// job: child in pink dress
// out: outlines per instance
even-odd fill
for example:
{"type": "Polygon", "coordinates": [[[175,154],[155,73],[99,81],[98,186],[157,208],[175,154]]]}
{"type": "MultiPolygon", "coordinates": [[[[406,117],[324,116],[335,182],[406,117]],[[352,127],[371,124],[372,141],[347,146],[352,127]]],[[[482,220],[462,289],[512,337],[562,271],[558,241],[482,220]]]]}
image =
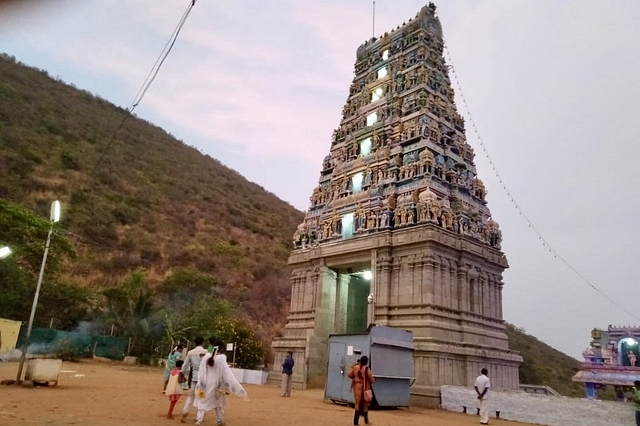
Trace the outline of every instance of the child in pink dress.
{"type": "Polygon", "coordinates": [[[169,410],[167,416],[169,419],[173,419],[173,410],[181,395],[183,391],[182,387],[182,383],[186,381],[184,375],[180,372],[183,365],[183,360],[177,360],[174,368],[170,372],[165,393],[169,397],[170,403],[169,410]]]}

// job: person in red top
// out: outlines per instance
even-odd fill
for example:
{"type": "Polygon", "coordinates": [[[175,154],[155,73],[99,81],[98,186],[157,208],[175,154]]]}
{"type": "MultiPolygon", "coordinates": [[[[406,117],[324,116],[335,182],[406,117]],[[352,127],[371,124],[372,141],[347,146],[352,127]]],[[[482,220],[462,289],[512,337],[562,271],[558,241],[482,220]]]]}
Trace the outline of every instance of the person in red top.
{"type": "Polygon", "coordinates": [[[173,410],[181,395],[183,391],[182,387],[182,383],[186,381],[186,379],[182,373],[181,368],[183,364],[183,360],[177,360],[173,369],[170,371],[169,376],[165,390],[165,394],[169,396],[170,404],[167,416],[171,420],[173,417],[173,410]]]}
{"type": "Polygon", "coordinates": [[[365,391],[371,391],[371,385],[375,380],[370,368],[368,366],[368,356],[362,356],[358,362],[358,363],[353,366],[348,376],[348,377],[352,379],[352,389],[355,402],[354,425],[358,425],[360,415],[364,416],[365,424],[369,424],[368,413],[370,402],[365,399],[365,391]]]}

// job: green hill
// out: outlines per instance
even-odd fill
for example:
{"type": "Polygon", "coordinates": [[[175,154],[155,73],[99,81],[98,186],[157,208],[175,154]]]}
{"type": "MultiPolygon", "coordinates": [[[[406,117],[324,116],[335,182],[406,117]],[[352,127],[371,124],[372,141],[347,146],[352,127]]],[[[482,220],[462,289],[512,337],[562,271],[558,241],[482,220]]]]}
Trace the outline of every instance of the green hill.
{"type": "Polygon", "coordinates": [[[519,352],[524,360],[520,367],[520,382],[524,384],[543,385],[548,386],[565,396],[585,397],[585,391],[582,385],[571,381],[572,376],[580,370],[581,362],[555,349],[511,324],[507,324],[506,332],[509,339],[510,348],[519,352]]]}
{"type": "Polygon", "coordinates": [[[286,264],[295,227],[302,221],[303,213],[214,159],[179,141],[162,129],[138,118],[130,117],[111,139],[126,112],[106,101],[49,77],[46,72],[25,66],[6,54],[0,57],[0,198],[28,207],[48,218],[49,202],[59,198],[64,208],[62,225],[78,253],[76,261],[67,263],[61,279],[94,289],[108,288],[122,281],[131,271],[141,268],[152,285],[158,285],[175,270],[194,269],[214,277],[224,297],[240,307],[242,312],[270,327],[279,327],[284,320],[288,306],[289,286],[286,264]]]}
{"type": "MultiPolygon", "coordinates": [[[[176,139],[160,128],[138,118],[130,117],[112,138],[126,112],[106,101],[49,77],[46,72],[25,66],[3,54],[0,58],[0,198],[27,208],[46,218],[51,200],[58,198],[64,205],[62,228],[78,254],[60,267],[59,281],[107,294],[111,303],[118,298],[113,288],[136,280],[127,278],[136,270],[142,271],[151,287],[159,290],[155,297],[165,303],[161,292],[211,291],[227,300],[262,328],[262,337],[268,341],[286,321],[290,294],[289,275],[286,265],[295,228],[304,214],[210,157],[176,139]]],[[[547,385],[566,395],[583,396],[582,386],[571,383],[571,377],[579,367],[580,363],[510,325],[507,329],[511,348],[520,352],[525,361],[520,370],[522,383],[547,385]]],[[[45,286],[45,298],[35,322],[46,327],[50,318],[41,311],[48,309],[51,316],[66,314],[69,326],[89,317],[85,312],[97,307],[95,295],[79,293],[69,286],[56,289],[57,295],[47,295],[45,286]],[[78,300],[85,307],[67,306],[70,300],[78,300]]],[[[0,222],[0,243],[14,242],[17,237],[10,229],[12,224],[0,222]]],[[[21,320],[29,306],[11,299],[4,306],[19,305],[14,318],[21,320]]],[[[133,308],[143,312],[152,308],[142,294],[133,308]]],[[[42,246],[32,254],[32,268],[36,273],[42,246]]],[[[189,321],[198,323],[198,309],[190,313],[189,321]]],[[[4,261],[0,266],[0,281],[4,272],[4,261]]],[[[174,301],[174,306],[185,308],[174,301]]]]}

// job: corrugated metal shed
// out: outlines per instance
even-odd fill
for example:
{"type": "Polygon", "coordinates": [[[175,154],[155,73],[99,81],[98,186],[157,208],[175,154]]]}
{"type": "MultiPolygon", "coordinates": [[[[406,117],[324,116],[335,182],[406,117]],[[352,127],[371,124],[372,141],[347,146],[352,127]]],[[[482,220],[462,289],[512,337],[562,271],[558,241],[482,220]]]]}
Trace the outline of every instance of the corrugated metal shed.
{"type": "Polygon", "coordinates": [[[369,364],[376,380],[373,385],[374,401],[371,407],[405,407],[410,405],[410,388],[414,380],[413,357],[413,335],[410,331],[389,327],[372,325],[366,333],[352,334],[330,335],[329,342],[328,370],[324,397],[338,403],[353,404],[354,400],[348,373],[361,356],[365,355],[371,360],[369,364]]]}

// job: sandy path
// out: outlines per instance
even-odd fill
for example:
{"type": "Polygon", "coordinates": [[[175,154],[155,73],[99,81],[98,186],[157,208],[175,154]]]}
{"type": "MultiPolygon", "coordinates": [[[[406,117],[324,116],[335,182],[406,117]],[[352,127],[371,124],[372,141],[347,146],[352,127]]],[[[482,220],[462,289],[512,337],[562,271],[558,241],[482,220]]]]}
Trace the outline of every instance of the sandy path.
{"type": "MultiPolygon", "coordinates": [[[[0,425],[40,425],[145,426],[180,425],[179,419],[170,420],[165,417],[169,399],[162,394],[162,369],[142,366],[128,366],[117,363],[109,364],[88,361],[79,363],[63,363],[58,386],[46,388],[40,387],[32,389],[14,386],[0,386],[0,425]]],[[[319,390],[293,391],[292,398],[281,398],[277,387],[270,385],[257,386],[246,385],[251,402],[245,402],[232,397],[225,418],[227,425],[260,426],[291,426],[295,425],[318,426],[352,425],[353,410],[322,401],[323,392],[319,390]]],[[[479,424],[479,418],[475,416],[417,408],[386,411],[371,411],[370,420],[376,426],[458,426],[479,424]]],[[[17,372],[18,363],[0,363],[0,379],[14,379],[17,372]]],[[[491,420],[493,425],[514,426],[523,424],[501,420],[491,420]]],[[[208,413],[204,425],[215,426],[214,413],[208,413]]],[[[194,408],[187,424],[192,425],[195,414],[194,408]]],[[[178,411],[182,409],[184,397],[177,405],[178,411]]]]}

